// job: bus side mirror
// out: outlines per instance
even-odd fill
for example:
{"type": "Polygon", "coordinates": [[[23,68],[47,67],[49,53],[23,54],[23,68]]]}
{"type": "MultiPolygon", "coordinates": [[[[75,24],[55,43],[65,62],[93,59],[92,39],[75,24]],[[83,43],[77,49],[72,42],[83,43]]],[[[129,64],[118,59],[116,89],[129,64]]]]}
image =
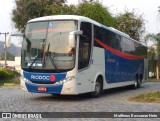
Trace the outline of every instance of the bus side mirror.
{"type": "Polygon", "coordinates": [[[69,33],[69,44],[70,48],[76,47],[75,46],[75,35],[82,35],[83,32],[79,30],[75,31],[73,31],[69,33]]]}
{"type": "Polygon", "coordinates": [[[11,36],[23,37],[25,35],[22,33],[18,33],[14,34],[11,34],[7,35],[6,44],[7,49],[10,45],[11,41],[11,36]]]}

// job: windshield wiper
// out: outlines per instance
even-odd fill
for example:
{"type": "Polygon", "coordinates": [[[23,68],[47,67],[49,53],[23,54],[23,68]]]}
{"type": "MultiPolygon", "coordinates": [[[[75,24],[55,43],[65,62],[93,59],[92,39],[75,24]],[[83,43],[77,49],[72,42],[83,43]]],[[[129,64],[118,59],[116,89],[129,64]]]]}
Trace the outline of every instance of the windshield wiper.
{"type": "Polygon", "coordinates": [[[51,52],[49,52],[50,44],[49,42],[47,50],[45,53],[45,56],[49,57],[50,60],[53,66],[58,73],[59,71],[54,61],[54,54],[53,52],[53,57],[51,57],[51,52]]]}
{"type": "MultiPolygon", "coordinates": [[[[44,48],[45,44],[43,44],[42,48],[40,53],[38,53],[37,58],[36,56],[29,67],[30,70],[36,60],[40,57],[41,54],[41,57],[44,51],[44,48]]],[[[44,43],[44,40],[43,41],[44,43]]]]}
{"type": "Polygon", "coordinates": [[[40,57],[39,56],[38,54],[37,57],[34,59],[29,67],[30,70],[36,60],[40,57]]]}

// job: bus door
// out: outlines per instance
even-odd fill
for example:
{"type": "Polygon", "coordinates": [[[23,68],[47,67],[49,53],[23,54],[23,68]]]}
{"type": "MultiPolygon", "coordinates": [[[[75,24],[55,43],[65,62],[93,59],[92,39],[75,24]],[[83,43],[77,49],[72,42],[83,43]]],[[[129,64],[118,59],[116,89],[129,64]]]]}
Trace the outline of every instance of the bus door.
{"type": "Polygon", "coordinates": [[[81,93],[90,91],[91,89],[91,80],[90,80],[92,75],[90,74],[91,72],[90,67],[89,69],[90,63],[91,52],[92,42],[92,24],[87,22],[81,22],[81,26],[80,28],[82,32],[83,30],[83,34],[81,36],[80,34],[79,45],[78,66],[78,77],[79,89],[81,93]]]}

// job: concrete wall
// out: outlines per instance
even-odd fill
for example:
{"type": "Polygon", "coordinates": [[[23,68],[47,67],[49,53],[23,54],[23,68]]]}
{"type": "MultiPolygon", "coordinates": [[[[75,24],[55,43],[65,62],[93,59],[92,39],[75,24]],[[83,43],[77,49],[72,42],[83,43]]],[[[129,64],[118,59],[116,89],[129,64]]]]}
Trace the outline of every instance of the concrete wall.
{"type": "MultiPolygon", "coordinates": [[[[15,57],[15,61],[8,61],[7,59],[7,67],[12,68],[14,68],[16,71],[20,72],[21,70],[21,57],[15,57]]],[[[0,68],[4,68],[5,66],[5,61],[0,61],[0,68]]]]}

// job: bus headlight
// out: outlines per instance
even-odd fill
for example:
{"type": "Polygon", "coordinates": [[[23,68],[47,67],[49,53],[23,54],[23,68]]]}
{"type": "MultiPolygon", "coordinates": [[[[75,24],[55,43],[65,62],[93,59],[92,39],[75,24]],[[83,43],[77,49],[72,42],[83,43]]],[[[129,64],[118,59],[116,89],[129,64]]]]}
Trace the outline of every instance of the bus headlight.
{"type": "Polygon", "coordinates": [[[71,81],[75,79],[75,76],[71,76],[71,77],[66,78],[63,80],[61,80],[55,83],[55,84],[60,85],[58,84],[63,84],[67,82],[71,81]]]}
{"type": "Polygon", "coordinates": [[[22,80],[25,82],[31,83],[31,81],[30,81],[24,77],[21,77],[21,81],[22,80]]]}

